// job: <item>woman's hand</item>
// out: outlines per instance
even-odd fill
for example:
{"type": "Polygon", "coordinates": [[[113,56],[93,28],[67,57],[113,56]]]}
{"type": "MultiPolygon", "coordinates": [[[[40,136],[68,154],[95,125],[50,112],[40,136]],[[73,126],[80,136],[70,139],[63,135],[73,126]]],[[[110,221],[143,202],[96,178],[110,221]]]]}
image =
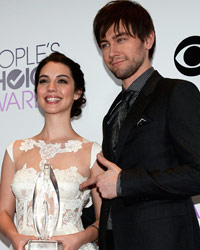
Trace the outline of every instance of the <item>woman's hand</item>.
{"type": "Polygon", "coordinates": [[[14,250],[23,250],[25,249],[25,245],[27,244],[29,240],[35,240],[39,239],[33,236],[26,235],[20,234],[16,234],[12,239],[12,243],[14,250]]]}
{"type": "Polygon", "coordinates": [[[81,232],[72,234],[66,235],[64,235],[54,236],[49,239],[51,240],[55,240],[62,243],[63,247],[63,250],[77,250],[84,244],[82,240],[81,233],[81,232]]]}

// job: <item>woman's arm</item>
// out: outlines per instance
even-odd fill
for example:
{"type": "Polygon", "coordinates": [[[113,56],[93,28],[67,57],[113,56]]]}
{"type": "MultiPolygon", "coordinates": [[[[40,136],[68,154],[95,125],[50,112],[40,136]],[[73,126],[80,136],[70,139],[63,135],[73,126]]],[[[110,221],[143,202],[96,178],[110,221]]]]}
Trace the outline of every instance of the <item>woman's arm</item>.
{"type": "Polygon", "coordinates": [[[1,220],[0,227],[0,232],[5,235],[8,239],[12,241],[13,236],[17,234],[17,230],[13,222],[14,218],[15,206],[15,198],[12,192],[11,185],[11,183],[15,173],[15,169],[14,164],[11,160],[6,150],[2,166],[1,176],[0,191],[0,222],[1,220]]]}
{"type": "Polygon", "coordinates": [[[12,179],[13,179],[15,172],[15,167],[6,150],[2,166],[1,174],[0,191],[0,222],[1,220],[0,227],[0,232],[8,238],[11,242],[15,250],[22,250],[24,249],[24,245],[31,239],[35,239],[35,237],[27,236],[18,234],[17,230],[14,223],[15,203],[15,198],[11,188],[12,179]]]}

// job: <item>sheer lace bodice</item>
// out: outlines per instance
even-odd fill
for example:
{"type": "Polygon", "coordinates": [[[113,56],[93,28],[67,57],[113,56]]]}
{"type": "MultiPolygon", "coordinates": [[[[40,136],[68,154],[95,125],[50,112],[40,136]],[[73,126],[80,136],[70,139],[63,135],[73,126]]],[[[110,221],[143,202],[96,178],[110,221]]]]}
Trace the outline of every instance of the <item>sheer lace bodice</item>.
{"type": "MultiPolygon", "coordinates": [[[[54,235],[59,235],[75,233],[83,230],[81,219],[82,210],[84,206],[88,205],[90,200],[90,190],[79,191],[79,184],[88,178],[87,174],[92,166],[96,158],[96,154],[101,150],[100,146],[96,143],[92,143],[86,140],[71,140],[63,144],[59,143],[51,144],[47,144],[43,141],[38,141],[31,139],[27,139],[22,141],[12,144],[7,149],[11,159],[15,162],[15,157],[12,149],[18,147],[14,151],[20,153],[20,157],[18,161],[16,158],[16,173],[12,182],[12,189],[16,199],[16,221],[18,232],[23,234],[36,235],[33,223],[32,204],[33,193],[39,170],[43,168],[45,163],[50,162],[53,167],[53,170],[58,183],[60,198],[60,214],[57,227],[54,235]],[[81,157],[88,154],[87,160],[83,161],[84,157],[78,160],[81,157]],[[63,162],[67,162],[65,166],[60,166],[63,162]],[[81,161],[84,165],[81,169],[81,161]],[[86,174],[85,176],[80,173],[86,174]]],[[[93,244],[87,244],[80,249],[94,249],[93,244]]]]}

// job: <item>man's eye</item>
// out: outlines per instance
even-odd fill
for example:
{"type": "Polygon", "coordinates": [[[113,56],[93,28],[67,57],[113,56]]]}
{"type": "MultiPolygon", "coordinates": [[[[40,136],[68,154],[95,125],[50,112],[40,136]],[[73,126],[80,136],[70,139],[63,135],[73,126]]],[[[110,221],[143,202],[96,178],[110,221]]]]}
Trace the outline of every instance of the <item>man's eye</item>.
{"type": "Polygon", "coordinates": [[[110,46],[109,45],[108,43],[102,43],[101,46],[102,50],[103,49],[110,46]]]}
{"type": "Polygon", "coordinates": [[[125,38],[121,38],[117,39],[117,42],[119,43],[125,41],[125,38]]]}

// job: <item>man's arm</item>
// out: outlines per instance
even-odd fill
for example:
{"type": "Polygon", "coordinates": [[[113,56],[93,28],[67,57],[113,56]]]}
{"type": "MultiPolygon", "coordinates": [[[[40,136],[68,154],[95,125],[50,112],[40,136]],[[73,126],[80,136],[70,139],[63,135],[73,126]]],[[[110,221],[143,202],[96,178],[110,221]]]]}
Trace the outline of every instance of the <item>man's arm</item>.
{"type": "Polygon", "coordinates": [[[108,170],[103,174],[82,184],[81,188],[91,185],[96,183],[103,198],[113,198],[117,197],[117,180],[120,172],[121,197],[132,197],[132,198],[145,200],[152,199],[172,199],[183,198],[199,194],[200,192],[200,95],[198,89],[193,84],[186,82],[180,82],[174,89],[171,94],[169,100],[166,119],[170,137],[173,142],[174,148],[179,164],[178,166],[169,168],[165,170],[148,171],[146,168],[131,168],[121,170],[117,165],[107,160],[102,156],[98,156],[98,159],[108,170]]]}
{"type": "Polygon", "coordinates": [[[130,168],[122,171],[120,179],[121,183],[122,197],[133,197],[136,199],[172,199],[183,198],[199,194],[200,192],[200,94],[196,86],[188,82],[180,81],[173,89],[168,101],[166,118],[168,133],[173,145],[175,154],[178,162],[177,166],[173,167],[169,167],[164,170],[160,170],[156,167],[157,170],[153,171],[148,171],[148,168],[130,168]]]}

